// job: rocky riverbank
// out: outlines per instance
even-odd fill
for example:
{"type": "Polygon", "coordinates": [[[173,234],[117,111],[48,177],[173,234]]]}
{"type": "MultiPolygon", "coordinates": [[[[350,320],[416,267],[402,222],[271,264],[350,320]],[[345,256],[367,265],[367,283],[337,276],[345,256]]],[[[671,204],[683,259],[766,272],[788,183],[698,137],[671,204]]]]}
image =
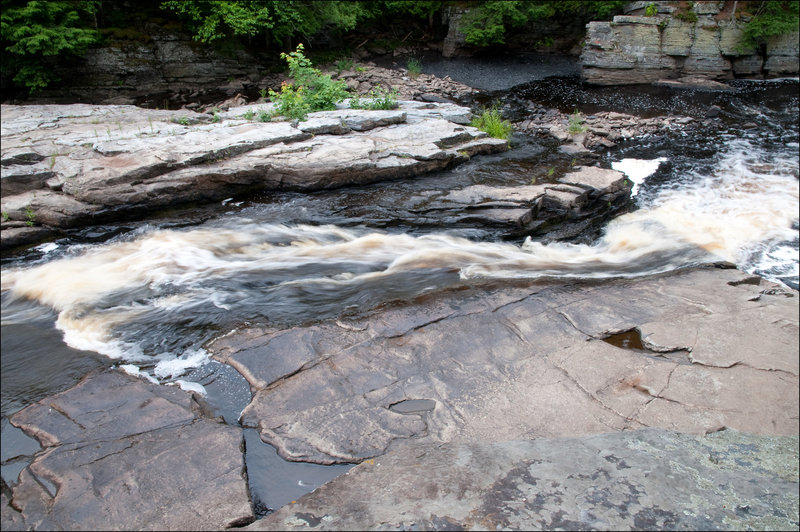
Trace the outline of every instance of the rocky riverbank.
{"type": "MultiPolygon", "coordinates": [[[[474,156],[506,150],[509,144],[469,126],[471,110],[454,104],[402,100],[395,111],[368,111],[348,109],[346,101],[340,110],[314,113],[305,122],[263,122],[258,119],[273,110],[270,102],[222,107],[210,113],[140,109],[132,106],[53,105],[49,106],[3,106],[2,195],[2,246],[7,249],[63,235],[68,230],[121,217],[139,217],[156,210],[189,202],[209,202],[252,190],[317,190],[413,176],[458,165],[474,156]]],[[[417,215],[483,218],[489,223],[509,225],[509,234],[569,238],[625,208],[631,185],[620,172],[593,167],[577,168],[554,184],[512,188],[482,187],[455,192],[437,203],[431,195],[420,198],[417,215]]],[[[565,129],[563,115],[544,113],[517,125],[519,131],[545,131],[565,143],[561,150],[572,155],[591,155],[589,148],[598,149],[613,145],[613,141],[672,125],[671,119],[643,121],[616,112],[589,118],[586,134],[572,135],[565,129]]],[[[677,126],[692,119],[675,120],[677,126]]]]}

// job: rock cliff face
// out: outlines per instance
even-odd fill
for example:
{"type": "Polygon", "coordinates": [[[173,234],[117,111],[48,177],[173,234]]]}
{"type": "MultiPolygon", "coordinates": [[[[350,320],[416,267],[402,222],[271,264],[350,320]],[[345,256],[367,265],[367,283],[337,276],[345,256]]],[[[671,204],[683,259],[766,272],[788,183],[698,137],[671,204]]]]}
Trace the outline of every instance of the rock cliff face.
{"type": "Polygon", "coordinates": [[[769,41],[763,55],[753,47],[740,48],[743,24],[731,16],[732,2],[695,2],[690,10],[681,10],[675,7],[676,2],[634,2],[629,5],[630,15],[615,16],[612,22],[590,22],[587,26],[586,40],[581,57],[584,80],[592,84],[605,85],[650,83],[665,79],[692,77],[715,80],[778,77],[798,74],[798,41],[800,34],[796,32],[769,41]],[[659,14],[652,16],[644,16],[645,4],[656,4],[659,14]]]}

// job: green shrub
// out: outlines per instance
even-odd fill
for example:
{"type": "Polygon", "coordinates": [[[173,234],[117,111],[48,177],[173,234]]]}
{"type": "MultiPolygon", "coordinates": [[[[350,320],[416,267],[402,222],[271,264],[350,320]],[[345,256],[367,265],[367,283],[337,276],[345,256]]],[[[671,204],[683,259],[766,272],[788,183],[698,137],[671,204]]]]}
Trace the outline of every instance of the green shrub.
{"type": "Polygon", "coordinates": [[[487,133],[491,137],[509,140],[513,131],[513,126],[509,121],[503,120],[498,109],[495,107],[488,109],[484,108],[479,116],[474,117],[470,125],[479,129],[487,133]]]}
{"type": "Polygon", "coordinates": [[[290,119],[303,121],[307,119],[307,114],[312,111],[311,106],[304,92],[304,87],[300,86],[296,88],[292,85],[284,82],[281,87],[280,94],[270,90],[270,96],[272,101],[276,103],[275,112],[280,115],[290,119]]]}
{"type": "Polygon", "coordinates": [[[652,3],[651,3],[646,6],[645,11],[645,16],[649,17],[656,16],[658,13],[658,8],[656,4],[652,3]]]}
{"type": "Polygon", "coordinates": [[[383,88],[372,89],[367,96],[370,100],[362,100],[356,97],[350,100],[350,108],[355,109],[382,110],[390,110],[398,107],[397,98],[398,94],[396,90],[387,90],[383,88]]]}
{"type": "Polygon", "coordinates": [[[258,114],[258,120],[261,122],[270,122],[272,117],[270,113],[265,110],[260,110],[258,114]]]}
{"type": "Polygon", "coordinates": [[[586,132],[587,128],[584,124],[583,118],[581,114],[576,108],[573,113],[570,115],[568,123],[568,130],[569,134],[574,135],[586,132]]]}
{"type": "Polygon", "coordinates": [[[279,93],[269,89],[270,99],[276,104],[276,112],[288,118],[299,120],[305,120],[309,112],[336,109],[336,103],[340,102],[349,96],[346,85],[343,81],[333,81],[329,75],[324,75],[317,69],[313,67],[311,61],[303,55],[304,46],[299,43],[296,50],[288,54],[282,52],[280,56],[288,62],[289,72],[295,83],[291,84],[284,82],[279,93]]]}
{"type": "Polygon", "coordinates": [[[249,110],[245,112],[243,116],[246,120],[250,121],[254,119],[255,113],[253,110],[249,110]]]}
{"type": "Polygon", "coordinates": [[[337,71],[337,74],[339,74],[343,71],[347,71],[352,70],[354,64],[352,59],[345,58],[339,60],[335,63],[335,67],[337,71]]]}

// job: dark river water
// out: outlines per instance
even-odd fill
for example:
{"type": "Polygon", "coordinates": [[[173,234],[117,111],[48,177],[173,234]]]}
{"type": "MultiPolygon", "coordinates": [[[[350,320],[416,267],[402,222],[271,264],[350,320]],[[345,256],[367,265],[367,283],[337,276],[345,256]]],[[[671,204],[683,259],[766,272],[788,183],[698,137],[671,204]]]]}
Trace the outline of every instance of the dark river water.
{"type": "MultiPolygon", "coordinates": [[[[634,210],[611,221],[593,241],[543,243],[509,236],[504,228],[475,223],[439,208],[442,194],[474,184],[525,185],[546,167],[566,171],[572,163],[552,139],[516,135],[508,153],[478,157],[454,169],[407,180],[317,193],[264,193],[228,199],[217,204],[165,212],[145,221],[92,228],[2,259],[2,412],[3,446],[25,447],[7,417],[26,405],[73,385],[92,368],[115,366],[163,385],[178,385],[205,395],[216,412],[234,426],[250,397],[246,382],[232,369],[209,359],[205,343],[242,325],[291,325],[365,311],[391,299],[404,299],[486,279],[595,279],[642,276],[719,260],[798,289],[798,81],[736,82],[728,93],[646,87],[589,89],[570,77],[546,78],[529,75],[513,88],[503,86],[477,97],[473,104],[499,103],[508,115],[523,119],[528,109],[540,105],[590,114],[607,109],[647,117],[673,115],[703,119],[712,105],[719,106],[719,127],[633,139],[605,152],[599,164],[624,170],[637,185],[634,210]]],[[[274,471],[274,477],[250,479],[258,510],[274,509],[346,470],[346,466],[287,465],[254,434],[247,433],[248,465],[274,471]]],[[[427,65],[432,73],[467,79],[481,65],[427,65]]],[[[12,485],[25,461],[3,459],[3,481],[12,485]]]]}

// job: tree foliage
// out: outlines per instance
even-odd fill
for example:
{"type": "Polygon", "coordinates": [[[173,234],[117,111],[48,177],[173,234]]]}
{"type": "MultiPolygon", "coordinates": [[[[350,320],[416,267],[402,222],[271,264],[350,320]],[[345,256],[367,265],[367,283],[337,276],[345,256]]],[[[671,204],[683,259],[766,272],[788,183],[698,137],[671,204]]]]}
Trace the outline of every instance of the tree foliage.
{"type": "Polygon", "coordinates": [[[353,29],[360,20],[369,15],[361,3],[336,0],[327,1],[287,0],[268,2],[261,0],[168,0],[161,3],[162,8],[176,13],[182,17],[198,41],[209,42],[226,37],[234,36],[250,38],[263,35],[279,44],[294,36],[301,36],[307,39],[327,27],[335,30],[346,31],[353,29]]]}
{"type": "Polygon", "coordinates": [[[796,0],[788,1],[771,1],[761,1],[753,17],[744,27],[742,45],[744,47],[759,46],[765,44],[768,39],[796,31],[800,22],[800,1],[796,0]]]}
{"type": "Polygon", "coordinates": [[[56,79],[50,66],[55,61],[71,56],[75,57],[82,56],[90,45],[96,42],[99,38],[97,29],[94,25],[95,17],[100,5],[100,0],[64,0],[58,1],[26,0],[2,0],[2,14],[0,18],[0,33],[4,57],[2,63],[3,75],[11,77],[15,83],[26,88],[32,93],[47,86],[56,79]]]}
{"type": "Polygon", "coordinates": [[[504,43],[507,31],[519,28],[532,21],[550,19],[559,16],[570,16],[584,20],[602,19],[621,12],[626,0],[593,1],[587,0],[488,0],[474,3],[473,7],[463,19],[461,27],[467,43],[478,46],[487,46],[504,43]]]}

